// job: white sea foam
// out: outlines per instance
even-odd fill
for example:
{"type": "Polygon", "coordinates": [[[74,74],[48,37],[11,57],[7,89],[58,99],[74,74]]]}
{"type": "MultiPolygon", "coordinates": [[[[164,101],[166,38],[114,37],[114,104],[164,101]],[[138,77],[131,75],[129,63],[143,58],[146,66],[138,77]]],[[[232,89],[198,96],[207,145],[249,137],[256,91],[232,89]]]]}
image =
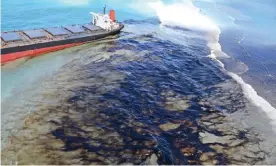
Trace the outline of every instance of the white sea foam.
{"type": "Polygon", "coordinates": [[[217,57],[226,58],[230,57],[228,55],[221,51],[221,46],[218,41],[219,41],[219,36],[221,32],[218,26],[210,19],[203,14],[201,13],[200,9],[194,6],[192,2],[193,1],[185,1],[177,3],[166,5],[161,1],[156,1],[158,2],[152,2],[148,4],[154,9],[162,24],[166,25],[175,26],[179,26],[194,30],[201,31],[206,33],[208,38],[208,45],[211,49],[211,53],[210,57],[214,58],[214,54],[217,57]]]}
{"type": "Polygon", "coordinates": [[[148,4],[156,11],[156,13],[163,25],[178,26],[193,30],[207,32],[208,47],[211,49],[211,53],[209,57],[217,61],[222,68],[227,74],[233,78],[236,82],[240,84],[243,90],[245,96],[253,103],[264,111],[271,120],[272,118],[271,124],[276,128],[276,109],[268,102],[263,98],[259,96],[252,86],[244,82],[244,80],[236,74],[225,70],[224,65],[219,59],[230,58],[227,54],[223,52],[219,43],[219,37],[221,32],[218,26],[209,18],[205,15],[201,13],[199,8],[195,7],[191,1],[184,1],[179,3],[175,3],[166,5],[161,0],[156,2],[152,2],[148,4]]]}
{"type": "Polygon", "coordinates": [[[175,3],[167,5],[165,5],[162,1],[158,1],[156,2],[152,2],[148,4],[156,11],[156,13],[163,25],[164,24],[168,24],[174,26],[182,26],[186,28],[204,31],[207,32],[211,32],[219,34],[220,30],[212,21],[202,14],[201,13],[199,8],[195,7],[191,1],[184,1],[180,3],[175,3]]]}
{"type": "MultiPolygon", "coordinates": [[[[268,102],[263,98],[259,96],[252,86],[244,82],[244,80],[236,74],[229,72],[228,73],[229,75],[241,85],[245,95],[249,97],[249,99],[257,105],[257,106],[262,108],[267,114],[271,119],[276,119],[276,109],[268,102]]],[[[276,121],[272,121],[273,125],[276,125],[276,121]]]]}

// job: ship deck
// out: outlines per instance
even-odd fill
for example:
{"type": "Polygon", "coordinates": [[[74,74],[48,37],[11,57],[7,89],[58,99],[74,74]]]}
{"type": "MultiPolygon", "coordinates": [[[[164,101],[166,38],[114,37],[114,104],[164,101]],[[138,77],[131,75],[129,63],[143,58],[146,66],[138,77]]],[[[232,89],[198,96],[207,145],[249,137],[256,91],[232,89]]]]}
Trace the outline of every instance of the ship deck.
{"type": "Polygon", "coordinates": [[[45,28],[26,30],[13,31],[3,32],[1,34],[1,45],[2,49],[7,48],[17,47],[31,45],[42,43],[45,43],[53,41],[60,41],[62,40],[86,37],[101,34],[108,32],[107,31],[97,26],[92,25],[91,23],[86,23],[88,24],[80,24],[65,26],[55,27],[45,28]]]}

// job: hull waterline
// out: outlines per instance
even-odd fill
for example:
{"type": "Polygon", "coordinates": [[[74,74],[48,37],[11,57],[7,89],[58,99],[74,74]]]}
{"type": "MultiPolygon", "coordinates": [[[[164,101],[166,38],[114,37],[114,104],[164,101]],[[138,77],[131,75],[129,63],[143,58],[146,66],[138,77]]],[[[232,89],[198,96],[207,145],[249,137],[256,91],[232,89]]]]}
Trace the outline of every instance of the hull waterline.
{"type": "MultiPolygon", "coordinates": [[[[52,36],[52,37],[51,41],[46,39],[36,43],[29,39],[27,40],[31,41],[28,43],[25,41],[19,41],[20,46],[13,44],[16,42],[11,42],[6,44],[6,47],[2,45],[1,52],[1,65],[3,65],[8,62],[9,62],[25,57],[32,57],[47,53],[56,51],[75,46],[81,45],[85,43],[90,42],[97,40],[102,39],[106,37],[118,34],[122,30],[124,26],[120,24],[120,27],[111,31],[105,31],[101,29],[96,31],[86,30],[85,33],[79,34],[70,34],[65,37],[62,38],[58,36],[59,37],[52,36]],[[20,45],[20,42],[24,43],[20,45]]],[[[19,31],[17,31],[17,33],[22,33],[19,31]]]]}

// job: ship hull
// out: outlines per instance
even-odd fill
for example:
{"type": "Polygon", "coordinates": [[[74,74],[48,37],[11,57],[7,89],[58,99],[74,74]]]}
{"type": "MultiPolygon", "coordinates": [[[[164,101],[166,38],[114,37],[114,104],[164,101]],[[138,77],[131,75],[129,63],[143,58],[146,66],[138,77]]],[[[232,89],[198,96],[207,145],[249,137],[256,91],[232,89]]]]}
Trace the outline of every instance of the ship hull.
{"type": "Polygon", "coordinates": [[[6,54],[2,54],[1,59],[1,64],[4,64],[11,61],[25,57],[32,57],[43,54],[60,50],[67,48],[72,47],[83,44],[84,43],[73,43],[71,44],[67,44],[55,46],[42,48],[30,50],[17,52],[10,53],[6,54]]]}
{"type": "Polygon", "coordinates": [[[20,58],[27,57],[31,57],[43,54],[60,50],[67,48],[76,46],[92,41],[101,39],[110,36],[118,34],[124,26],[122,24],[120,27],[112,31],[111,31],[104,33],[92,35],[78,38],[74,38],[56,41],[51,41],[43,43],[38,43],[36,44],[19,46],[6,48],[2,48],[1,51],[1,64],[5,64],[6,63],[20,58]]]}

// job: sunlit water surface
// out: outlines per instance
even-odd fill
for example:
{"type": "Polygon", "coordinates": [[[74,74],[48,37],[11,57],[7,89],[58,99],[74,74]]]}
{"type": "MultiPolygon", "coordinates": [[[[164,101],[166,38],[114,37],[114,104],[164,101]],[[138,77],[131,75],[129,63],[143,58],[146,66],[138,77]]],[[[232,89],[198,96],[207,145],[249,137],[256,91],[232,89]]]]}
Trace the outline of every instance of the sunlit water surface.
{"type": "MultiPolygon", "coordinates": [[[[1,119],[2,135],[2,162],[6,164],[16,163],[21,164],[208,164],[276,164],[274,123],[272,113],[263,109],[274,110],[272,106],[259,106],[257,102],[245,93],[246,89],[232,73],[241,76],[247,83],[251,83],[263,96],[269,98],[270,105],[275,105],[271,93],[275,91],[275,82],[262,80],[263,76],[258,77],[270,90],[265,89],[252,79],[258,72],[275,76],[273,65],[265,65],[264,62],[254,63],[261,57],[247,54],[253,58],[246,60],[243,56],[234,53],[242,46],[231,40],[236,29],[222,31],[220,40],[224,51],[231,52],[230,59],[219,55],[224,54],[219,49],[215,49],[216,58],[210,55],[216,40],[217,34],[204,28],[195,30],[191,29],[192,25],[202,25],[198,23],[185,24],[177,23],[171,27],[172,22],[157,12],[172,9],[167,7],[175,2],[168,1],[163,4],[152,4],[158,15],[149,18],[134,7],[144,6],[148,13],[155,13],[141,3],[132,2],[121,6],[117,3],[108,1],[117,10],[117,16],[126,26],[121,34],[104,40],[52,53],[31,59],[20,60],[2,67],[1,119]],[[160,24],[160,20],[168,21],[169,24],[160,24]],[[265,70],[254,70],[259,65],[265,70]],[[217,60],[224,62],[224,69],[217,60]]],[[[56,1],[55,5],[50,1],[28,1],[24,2],[12,1],[3,2],[3,22],[2,29],[8,30],[89,22],[88,12],[92,10],[100,11],[102,5],[108,2],[80,1],[74,4],[70,1],[56,1]],[[7,11],[12,5],[20,15],[7,11]]],[[[268,56],[267,64],[274,64],[273,56],[255,46],[251,50],[258,54],[263,53],[268,56]]],[[[210,24],[209,30],[218,30],[210,24]]],[[[198,12],[191,12],[197,16],[198,12]]],[[[267,46],[272,45],[271,40],[267,46]]],[[[243,46],[246,50],[250,47],[243,46]]]]}

